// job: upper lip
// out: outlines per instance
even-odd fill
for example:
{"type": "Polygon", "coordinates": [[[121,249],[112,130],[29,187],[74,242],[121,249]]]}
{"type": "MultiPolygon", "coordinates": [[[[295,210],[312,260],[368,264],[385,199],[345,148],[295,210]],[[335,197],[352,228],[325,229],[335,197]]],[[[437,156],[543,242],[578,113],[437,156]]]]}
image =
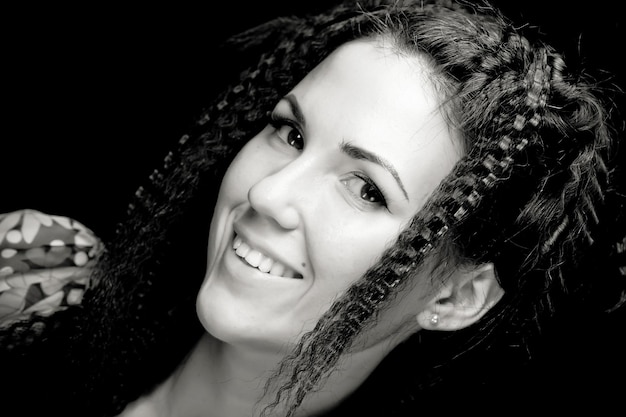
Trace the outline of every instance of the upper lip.
{"type": "Polygon", "coordinates": [[[277,254],[267,242],[248,230],[243,230],[239,225],[235,224],[233,228],[235,233],[239,236],[254,249],[259,251],[265,255],[293,270],[303,276],[302,270],[295,265],[290,261],[286,260],[281,256],[277,254]]]}

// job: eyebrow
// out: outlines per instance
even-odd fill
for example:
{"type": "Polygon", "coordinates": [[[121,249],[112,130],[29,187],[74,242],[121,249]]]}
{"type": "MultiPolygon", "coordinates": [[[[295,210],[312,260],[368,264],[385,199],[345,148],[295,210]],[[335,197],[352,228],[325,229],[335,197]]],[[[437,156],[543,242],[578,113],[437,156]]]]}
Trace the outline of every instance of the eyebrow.
{"type": "Polygon", "coordinates": [[[366,160],[375,163],[383,168],[392,175],[398,185],[402,191],[407,201],[409,201],[408,195],[398,174],[393,165],[381,157],[371,152],[359,147],[343,141],[340,146],[340,150],[352,158],[362,160],[366,160]]]}
{"type": "MultiPolygon", "coordinates": [[[[398,185],[407,201],[409,201],[408,195],[398,174],[393,165],[383,158],[369,151],[344,141],[343,140],[340,146],[341,151],[352,158],[360,160],[367,160],[380,166],[390,173],[398,185]]],[[[306,121],[303,113],[297,99],[293,93],[290,93],[283,97],[283,100],[287,101],[288,104],[292,113],[300,125],[304,128],[306,125],[306,121]]]]}

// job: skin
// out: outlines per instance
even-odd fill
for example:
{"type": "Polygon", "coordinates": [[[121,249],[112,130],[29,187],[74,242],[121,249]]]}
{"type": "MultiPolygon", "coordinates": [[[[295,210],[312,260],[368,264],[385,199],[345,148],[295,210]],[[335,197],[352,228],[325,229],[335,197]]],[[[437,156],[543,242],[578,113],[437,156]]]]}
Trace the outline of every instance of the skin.
{"type": "Polygon", "coordinates": [[[439,102],[423,64],[415,57],[408,58],[372,42],[358,41],[344,46],[308,75],[287,97],[278,103],[272,114],[274,121],[247,144],[232,163],[224,179],[211,226],[208,273],[198,298],[198,315],[209,332],[226,343],[242,344],[276,353],[294,343],[306,330],[310,330],[336,297],[360,277],[380,256],[461,156],[439,109],[439,102]],[[233,237],[235,233],[252,247],[295,270],[303,279],[284,278],[263,273],[242,260],[233,249],[233,237]],[[380,164],[362,158],[358,153],[375,155],[386,162],[380,164]]]}
{"type": "MultiPolygon", "coordinates": [[[[461,157],[460,144],[439,110],[440,103],[424,58],[399,54],[383,38],[353,41],[339,48],[302,80],[274,109],[271,122],[240,151],[224,177],[211,225],[207,274],[197,299],[197,313],[207,332],[177,371],[153,393],[128,407],[123,416],[197,416],[254,415],[267,377],[304,332],[311,329],[333,300],[368,270],[461,157]],[[260,271],[236,253],[235,235],[243,238],[245,244],[291,269],[293,278],[260,271]]],[[[483,275],[456,271],[450,281],[461,285],[434,288],[427,276],[419,276],[381,316],[336,373],[332,374],[322,389],[305,398],[300,415],[311,415],[334,406],[363,382],[384,356],[409,335],[428,325],[433,308],[452,329],[466,324],[453,315],[462,286],[473,300],[476,288],[482,295],[490,292],[480,285],[483,275]]],[[[463,311],[473,311],[464,302],[463,311]]]]}

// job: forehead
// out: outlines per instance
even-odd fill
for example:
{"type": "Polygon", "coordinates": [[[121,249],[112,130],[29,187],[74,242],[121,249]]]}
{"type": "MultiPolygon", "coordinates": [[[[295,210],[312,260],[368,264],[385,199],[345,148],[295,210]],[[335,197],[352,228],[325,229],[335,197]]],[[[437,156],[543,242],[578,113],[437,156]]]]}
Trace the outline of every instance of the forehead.
{"type": "Polygon", "coordinates": [[[404,181],[420,178],[419,195],[424,194],[424,188],[434,188],[458,159],[460,143],[446,121],[441,109],[441,97],[432,80],[434,76],[426,57],[402,53],[383,37],[349,42],[335,51],[310,73],[293,91],[302,108],[310,135],[318,134],[357,144],[381,155],[395,166],[404,181]],[[417,163],[421,169],[414,169],[417,163]]]}
{"type": "Polygon", "coordinates": [[[425,57],[418,55],[409,55],[399,52],[389,41],[382,38],[374,38],[349,42],[340,47],[319,65],[294,89],[294,93],[302,105],[304,111],[308,110],[307,119],[323,117],[323,123],[327,125],[336,121],[359,131],[374,132],[382,134],[379,139],[393,135],[419,135],[420,131],[435,124],[447,129],[447,124],[442,124],[441,99],[432,80],[434,76],[425,57]]]}

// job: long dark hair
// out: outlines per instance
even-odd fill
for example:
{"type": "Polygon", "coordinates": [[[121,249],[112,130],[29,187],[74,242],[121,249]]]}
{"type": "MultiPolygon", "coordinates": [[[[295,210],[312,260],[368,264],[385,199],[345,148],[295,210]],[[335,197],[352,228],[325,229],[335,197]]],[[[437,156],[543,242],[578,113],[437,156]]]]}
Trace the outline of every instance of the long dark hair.
{"type": "MultiPolygon", "coordinates": [[[[221,179],[230,161],[246,141],[265,125],[268,110],[308,72],[339,45],[362,36],[391,36],[397,48],[428,55],[451,122],[462,131],[468,152],[373,268],[338,300],[288,356],[268,383],[268,394],[275,399],[265,411],[286,407],[288,416],[295,412],[308,392],[318,389],[352,342],[420,268],[425,257],[451,261],[462,259],[495,263],[505,295],[499,306],[472,328],[451,337],[438,361],[465,356],[475,347],[496,342],[498,336],[526,343],[569,293],[587,297],[591,288],[619,287],[603,308],[621,303],[617,267],[605,262],[606,272],[590,261],[598,254],[606,260],[624,234],[603,220],[620,221],[622,202],[614,187],[610,103],[603,103],[595,81],[568,73],[562,57],[548,46],[519,31],[487,3],[475,7],[451,1],[349,1],[316,16],[279,18],[232,38],[224,48],[241,62],[241,75],[215,99],[137,194],[95,271],[93,290],[86,294],[82,306],[14,326],[0,334],[9,366],[36,366],[81,382],[66,391],[54,389],[48,401],[60,403],[68,398],[91,415],[114,415],[171,373],[203,332],[195,317],[194,299],[204,276],[207,228],[221,179]]],[[[415,388],[438,379],[426,371],[427,378],[416,382],[415,388]]]]}

